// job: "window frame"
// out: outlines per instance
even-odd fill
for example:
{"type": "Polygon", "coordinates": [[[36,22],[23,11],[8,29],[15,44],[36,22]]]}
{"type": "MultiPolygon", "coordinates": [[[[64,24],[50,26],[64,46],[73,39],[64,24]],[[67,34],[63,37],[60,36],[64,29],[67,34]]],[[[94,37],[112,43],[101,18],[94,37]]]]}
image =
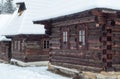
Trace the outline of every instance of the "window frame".
{"type": "Polygon", "coordinates": [[[69,31],[69,26],[65,26],[60,28],[61,34],[60,38],[61,37],[60,43],[61,42],[60,48],[63,49],[70,49],[70,47],[69,43],[70,45],[69,40],[69,34],[70,36],[69,31]]]}
{"type": "Polygon", "coordinates": [[[49,49],[50,48],[49,41],[50,40],[43,40],[43,49],[49,49]]]}
{"type": "Polygon", "coordinates": [[[80,31],[79,29],[79,42],[81,45],[85,45],[86,44],[86,40],[85,42],[86,38],[86,37],[85,33],[86,35],[85,30],[81,29],[80,31]]]}
{"type": "Polygon", "coordinates": [[[63,37],[63,42],[66,43],[68,42],[68,32],[67,31],[63,31],[63,33],[62,37],[63,35],[62,39],[63,37]]]}
{"type": "Polygon", "coordinates": [[[87,43],[88,39],[87,41],[88,37],[88,25],[86,24],[79,24],[81,25],[77,25],[77,48],[78,50],[81,49],[79,50],[83,49],[88,50],[88,41],[87,43]],[[81,43],[80,40],[79,41],[80,37],[79,31],[82,30],[85,32],[82,34],[82,36],[81,40],[83,40],[81,43]],[[82,44],[82,42],[83,42],[83,43],[82,44]]]}
{"type": "Polygon", "coordinates": [[[14,40],[12,45],[13,51],[19,51],[19,52],[23,51],[22,48],[22,44],[21,40],[14,40]]]}

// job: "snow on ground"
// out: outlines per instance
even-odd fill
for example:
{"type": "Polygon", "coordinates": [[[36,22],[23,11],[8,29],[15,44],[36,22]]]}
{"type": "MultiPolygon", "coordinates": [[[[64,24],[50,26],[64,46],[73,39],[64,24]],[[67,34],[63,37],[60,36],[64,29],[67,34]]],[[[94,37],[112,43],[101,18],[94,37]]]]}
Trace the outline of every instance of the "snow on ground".
{"type": "Polygon", "coordinates": [[[0,63],[0,79],[72,79],[70,78],[59,75],[53,73],[49,71],[47,71],[47,67],[20,67],[12,65],[0,63]]]}

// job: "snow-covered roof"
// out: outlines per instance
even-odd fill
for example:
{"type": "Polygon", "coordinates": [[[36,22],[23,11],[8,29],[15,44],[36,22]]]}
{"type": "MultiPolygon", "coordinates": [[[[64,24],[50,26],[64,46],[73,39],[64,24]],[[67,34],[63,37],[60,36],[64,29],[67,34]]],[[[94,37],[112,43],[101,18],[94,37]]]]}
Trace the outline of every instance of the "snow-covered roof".
{"type": "MultiPolygon", "coordinates": [[[[1,14],[0,17],[0,32],[4,30],[2,29],[7,23],[11,17],[13,15],[9,14],[1,14]]],[[[9,39],[4,36],[3,37],[0,33],[0,41],[11,41],[11,39],[9,39]]]]}
{"type": "MultiPolygon", "coordinates": [[[[23,14],[19,16],[18,9],[16,10],[12,16],[12,17],[9,21],[6,26],[1,29],[4,30],[0,32],[2,35],[9,35],[7,36],[11,35],[26,34],[45,34],[45,30],[43,25],[40,26],[40,25],[33,24],[33,19],[32,21],[33,18],[38,16],[40,13],[39,9],[40,5],[39,7],[39,1],[35,0],[30,0],[32,1],[27,0],[25,1],[24,1],[26,5],[26,10],[23,11],[25,12],[21,13],[23,14]]],[[[18,1],[22,2],[20,0],[18,1]]]]}
{"type": "Polygon", "coordinates": [[[0,36],[0,41],[11,41],[11,39],[9,39],[4,36],[0,36]]]}
{"type": "Polygon", "coordinates": [[[0,17],[0,31],[2,30],[2,26],[3,28],[7,23],[10,18],[11,18],[11,14],[1,14],[0,17]]]}
{"type": "Polygon", "coordinates": [[[113,9],[120,10],[120,4],[119,6],[120,0],[69,0],[71,1],[65,0],[49,0],[47,1],[51,4],[44,4],[48,6],[48,5],[52,5],[48,7],[50,8],[47,8],[43,10],[41,9],[42,10],[38,9],[41,11],[42,11],[40,15],[36,18],[33,20],[43,20],[57,17],[66,15],[75,13],[80,12],[82,11],[91,9],[96,8],[108,8],[113,9]]]}
{"type": "Polygon", "coordinates": [[[119,6],[120,0],[73,0],[67,1],[69,0],[15,0],[16,3],[21,2],[25,2],[26,6],[26,9],[21,16],[18,16],[18,11],[16,10],[13,15],[13,16],[7,26],[3,28],[4,32],[3,33],[2,31],[3,35],[8,35],[25,34],[44,34],[45,32],[44,26],[40,25],[37,25],[33,24],[33,21],[38,20],[42,20],[46,19],[53,18],[61,16],[70,14],[83,11],[86,10],[94,8],[109,8],[113,9],[120,10],[120,4],[119,6]]]}

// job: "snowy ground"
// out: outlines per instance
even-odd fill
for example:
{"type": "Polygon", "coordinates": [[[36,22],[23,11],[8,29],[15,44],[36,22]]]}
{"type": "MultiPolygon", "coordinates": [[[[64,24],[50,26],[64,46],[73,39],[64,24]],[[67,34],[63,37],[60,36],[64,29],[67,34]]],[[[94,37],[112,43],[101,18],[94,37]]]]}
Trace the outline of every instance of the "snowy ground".
{"type": "Polygon", "coordinates": [[[47,67],[19,67],[12,65],[0,63],[0,79],[71,79],[73,78],[64,77],[60,75],[55,74],[48,71],[47,72],[47,67]]]}

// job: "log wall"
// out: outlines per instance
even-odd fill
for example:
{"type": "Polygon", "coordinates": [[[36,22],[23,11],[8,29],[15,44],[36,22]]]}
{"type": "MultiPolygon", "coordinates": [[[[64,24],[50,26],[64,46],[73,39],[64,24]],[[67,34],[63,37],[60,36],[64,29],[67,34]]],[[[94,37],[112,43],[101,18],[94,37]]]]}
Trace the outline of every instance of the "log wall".
{"type": "Polygon", "coordinates": [[[10,51],[11,47],[11,42],[9,41],[0,41],[0,59],[5,60],[3,61],[9,62],[11,58],[11,49],[10,51]]]}
{"type": "Polygon", "coordinates": [[[119,28],[120,22],[119,18],[120,11],[118,11],[110,9],[101,8],[97,8],[95,9],[87,10],[85,11],[69,15],[67,15],[51,19],[45,20],[38,22],[39,23],[44,24],[47,30],[51,30],[50,39],[51,50],[49,54],[50,54],[50,62],[54,65],[62,66],[70,68],[75,68],[83,70],[100,70],[120,70],[119,65],[120,67],[120,62],[119,58],[120,58],[119,52],[120,54],[119,48],[120,50],[120,44],[119,46],[120,38],[119,34],[120,30],[119,28]],[[81,34],[80,31],[80,30],[84,30],[85,32],[85,41],[84,45],[83,42],[80,42],[80,38],[79,34],[81,34]],[[66,34],[67,38],[63,38],[66,34]]]}
{"type": "Polygon", "coordinates": [[[13,58],[23,61],[27,62],[40,61],[48,61],[49,55],[48,56],[49,49],[44,49],[44,43],[43,45],[44,41],[45,40],[49,40],[48,36],[44,35],[19,35],[14,37],[13,36],[13,40],[12,43],[13,41],[12,45],[13,47],[12,54],[12,58],[13,58]]]}

